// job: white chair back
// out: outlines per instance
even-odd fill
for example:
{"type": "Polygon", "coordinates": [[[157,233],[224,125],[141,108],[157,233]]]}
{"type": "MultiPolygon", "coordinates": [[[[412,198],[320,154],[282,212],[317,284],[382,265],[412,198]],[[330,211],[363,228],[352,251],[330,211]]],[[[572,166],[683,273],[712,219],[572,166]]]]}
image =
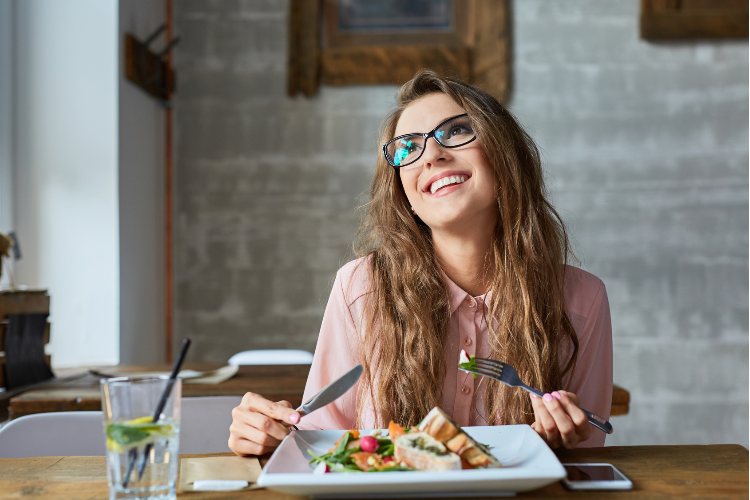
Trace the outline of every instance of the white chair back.
{"type": "MultiPolygon", "coordinates": [[[[103,416],[101,411],[87,411],[83,412],[60,412],[36,414],[20,417],[11,421],[0,429],[0,458],[21,458],[43,456],[103,456],[106,452],[103,424],[103,416]]],[[[218,396],[216,397],[201,397],[183,398],[181,404],[180,453],[189,454],[228,452],[229,428],[232,422],[232,409],[240,404],[242,396],[218,396]]]]}
{"type": "Polygon", "coordinates": [[[229,428],[232,422],[232,409],[240,404],[242,396],[216,396],[214,397],[191,397],[182,399],[181,410],[180,445],[179,449],[181,454],[194,454],[228,452],[229,428]]]}
{"type": "Polygon", "coordinates": [[[0,458],[22,458],[44,456],[103,456],[106,452],[102,412],[98,411],[84,411],[80,412],[59,412],[32,414],[15,419],[0,428],[0,458]]]}
{"type": "Polygon", "coordinates": [[[276,350],[258,350],[244,351],[236,354],[229,359],[228,364],[231,365],[280,365],[303,364],[311,364],[313,360],[313,354],[307,351],[287,349],[280,349],[276,350]]]}

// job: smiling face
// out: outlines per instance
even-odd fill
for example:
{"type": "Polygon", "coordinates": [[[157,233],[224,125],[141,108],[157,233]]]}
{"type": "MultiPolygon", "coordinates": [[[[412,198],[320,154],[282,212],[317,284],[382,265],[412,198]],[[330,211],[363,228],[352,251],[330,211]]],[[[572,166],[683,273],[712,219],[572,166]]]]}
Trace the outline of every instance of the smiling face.
{"type": "MultiPolygon", "coordinates": [[[[498,212],[495,187],[494,172],[487,159],[478,140],[456,148],[445,148],[430,138],[420,159],[414,163],[399,169],[400,178],[407,197],[416,214],[434,231],[444,230],[461,232],[467,228],[475,228],[478,224],[494,227],[498,212]]],[[[465,113],[464,109],[446,94],[435,92],[415,101],[404,110],[397,124],[394,137],[409,133],[426,133],[449,118],[465,113]]]]}

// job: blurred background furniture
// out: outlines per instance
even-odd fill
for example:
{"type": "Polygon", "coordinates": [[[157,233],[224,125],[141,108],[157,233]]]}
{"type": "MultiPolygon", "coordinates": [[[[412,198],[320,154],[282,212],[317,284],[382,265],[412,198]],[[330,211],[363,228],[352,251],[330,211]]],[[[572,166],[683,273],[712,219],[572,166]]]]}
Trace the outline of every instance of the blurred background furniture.
{"type": "Polygon", "coordinates": [[[0,388],[14,389],[21,386],[46,380],[54,376],[51,370],[51,357],[44,354],[44,346],[49,343],[50,333],[50,326],[45,318],[49,313],[50,297],[45,290],[2,290],[0,294],[0,388]],[[15,323],[11,325],[12,331],[8,331],[10,322],[15,323]]]}
{"type": "Polygon", "coordinates": [[[238,353],[232,356],[228,361],[228,365],[290,365],[295,364],[310,365],[313,360],[313,354],[307,351],[302,350],[282,349],[276,350],[251,350],[238,353]]]}
{"type": "MultiPolygon", "coordinates": [[[[101,411],[72,411],[68,412],[53,412],[28,415],[15,419],[0,429],[0,458],[17,458],[47,456],[103,456],[106,452],[106,448],[102,423],[103,416],[101,411]]],[[[215,397],[193,397],[183,398],[181,402],[180,437],[180,453],[219,453],[228,451],[229,428],[232,421],[232,409],[241,403],[242,396],[217,396],[215,397]]]]}
{"type": "Polygon", "coordinates": [[[101,411],[75,411],[73,412],[57,412],[28,415],[10,422],[0,429],[0,458],[17,458],[47,456],[104,456],[106,451],[101,411]]]}
{"type": "MultiPolygon", "coordinates": [[[[56,375],[61,378],[68,378],[81,373],[81,377],[38,389],[28,391],[10,398],[9,407],[11,419],[34,413],[64,411],[96,411],[101,410],[99,386],[99,378],[87,374],[88,368],[118,376],[125,376],[129,373],[148,371],[170,371],[172,366],[164,365],[138,366],[126,366],[120,365],[62,369],[56,369],[56,375]]],[[[246,365],[239,367],[237,374],[227,381],[217,384],[203,384],[183,383],[182,390],[183,398],[215,396],[242,396],[247,392],[257,393],[274,401],[285,400],[289,402],[295,407],[301,405],[305,385],[311,365],[246,365]]],[[[188,364],[184,368],[204,371],[220,368],[218,364],[188,364]]]]}
{"type": "MultiPolygon", "coordinates": [[[[290,365],[241,365],[233,378],[218,384],[198,384],[184,383],[182,390],[183,398],[222,396],[232,396],[241,397],[247,392],[254,392],[274,401],[286,400],[294,407],[300,406],[310,368],[308,364],[290,365]]],[[[67,411],[96,411],[101,409],[98,378],[87,375],[74,380],[62,382],[54,386],[24,392],[10,399],[10,417],[14,418],[35,413],[67,411]]],[[[613,389],[611,416],[628,415],[630,398],[628,390],[615,385],[613,389]]],[[[97,370],[119,376],[141,371],[170,371],[167,365],[141,367],[121,366],[89,367],[97,370]]],[[[78,373],[86,374],[87,368],[56,370],[58,377],[69,377],[78,373]]],[[[217,364],[190,364],[186,368],[198,370],[209,370],[219,368],[217,364]]]]}
{"type": "Polygon", "coordinates": [[[181,405],[180,442],[180,454],[217,453],[228,451],[229,428],[232,422],[232,409],[240,404],[243,396],[216,396],[212,397],[183,397],[181,405]]]}

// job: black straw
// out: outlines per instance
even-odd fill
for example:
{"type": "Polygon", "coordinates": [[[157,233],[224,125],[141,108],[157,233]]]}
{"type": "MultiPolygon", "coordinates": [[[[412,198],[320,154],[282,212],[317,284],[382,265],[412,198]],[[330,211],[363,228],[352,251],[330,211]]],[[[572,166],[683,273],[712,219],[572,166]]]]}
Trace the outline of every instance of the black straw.
{"type": "MultiPolygon", "coordinates": [[[[184,361],[191,342],[190,338],[184,338],[181,350],[168,380],[168,382],[162,394],[153,416],[152,421],[154,423],[158,421],[170,395],[175,381],[184,361]]],[[[153,444],[148,444],[144,450],[138,469],[138,478],[141,479],[145,469],[146,463],[153,444]]],[[[130,455],[130,459],[127,471],[122,483],[123,487],[127,487],[129,479],[136,462],[136,455],[130,455]]]]}

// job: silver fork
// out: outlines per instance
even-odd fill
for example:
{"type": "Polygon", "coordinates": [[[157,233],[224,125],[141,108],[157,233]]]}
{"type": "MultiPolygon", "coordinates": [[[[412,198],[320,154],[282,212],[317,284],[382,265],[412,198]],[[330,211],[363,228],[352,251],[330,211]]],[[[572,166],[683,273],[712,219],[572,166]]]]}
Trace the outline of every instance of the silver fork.
{"type": "MultiPolygon", "coordinates": [[[[522,381],[513,367],[505,363],[494,360],[483,358],[473,358],[477,365],[477,370],[468,370],[458,367],[463,371],[474,374],[473,373],[497,380],[511,387],[520,387],[532,394],[541,398],[544,394],[540,391],[527,385],[522,381]]],[[[608,434],[613,433],[613,427],[608,421],[597,415],[587,410],[580,408],[586,415],[589,422],[599,429],[608,434]]]]}

